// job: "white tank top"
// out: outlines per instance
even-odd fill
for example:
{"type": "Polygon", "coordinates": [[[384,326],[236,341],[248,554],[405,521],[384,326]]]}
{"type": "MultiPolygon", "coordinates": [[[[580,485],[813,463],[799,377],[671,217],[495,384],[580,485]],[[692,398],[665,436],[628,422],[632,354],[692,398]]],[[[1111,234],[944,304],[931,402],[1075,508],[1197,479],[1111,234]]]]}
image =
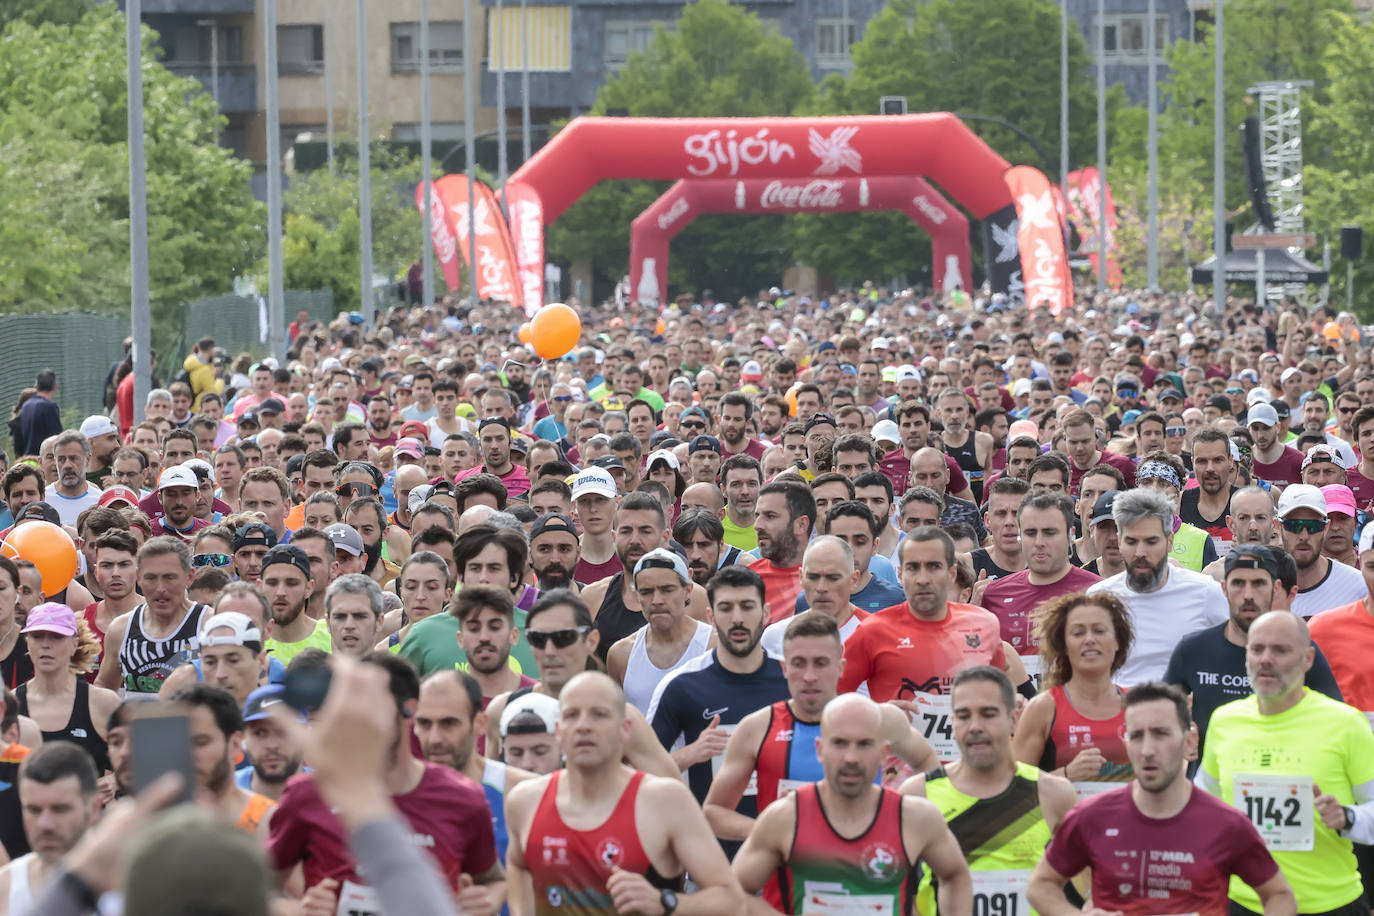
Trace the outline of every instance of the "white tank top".
{"type": "Polygon", "coordinates": [[[696,629],[690,642],[680,657],[669,668],[658,668],[648,656],[646,642],[648,626],[641,627],[635,634],[626,669],[623,687],[627,700],[642,713],[646,714],[655,688],[664,677],[687,662],[705,652],[713,629],[711,625],[701,621],[695,621],[696,629]]]}
{"type": "Polygon", "coordinates": [[[8,902],[8,912],[14,916],[28,913],[33,908],[34,900],[29,879],[29,868],[35,858],[35,854],[30,853],[12,861],[10,871],[10,884],[8,902]]]}

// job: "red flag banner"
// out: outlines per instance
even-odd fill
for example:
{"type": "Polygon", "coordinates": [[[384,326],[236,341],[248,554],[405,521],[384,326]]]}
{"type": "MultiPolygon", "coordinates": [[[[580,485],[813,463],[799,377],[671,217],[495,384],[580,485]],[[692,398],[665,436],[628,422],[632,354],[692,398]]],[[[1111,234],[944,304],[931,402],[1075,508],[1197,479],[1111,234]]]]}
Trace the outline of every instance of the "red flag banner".
{"type": "Polygon", "coordinates": [[[1073,294],[1072,280],[1064,243],[1064,231],[1058,215],[1052,186],[1042,172],[1028,166],[1013,166],[1004,173],[1004,179],[1013,199],[1018,219],[1017,237],[1027,305],[1032,308],[1048,306],[1056,316],[1072,304],[1073,294]]]}
{"type": "Polygon", "coordinates": [[[1095,167],[1089,167],[1068,174],[1071,203],[1075,203],[1075,213],[1081,212],[1085,222],[1079,225],[1088,229],[1086,233],[1080,232],[1082,241],[1081,250],[1089,257],[1096,275],[1099,246],[1098,239],[1099,232],[1106,231],[1107,262],[1106,267],[1108,287],[1121,288],[1122,274],[1119,262],[1114,254],[1114,238],[1117,227],[1117,220],[1110,185],[1104,186],[1095,167]],[[1107,222],[1105,229],[1101,226],[1102,193],[1105,193],[1107,222]]]}
{"type": "Polygon", "coordinates": [[[433,186],[443,205],[450,232],[454,236],[456,246],[466,261],[468,257],[469,223],[475,236],[477,262],[475,274],[478,298],[509,302],[519,308],[522,304],[513,255],[500,208],[490,188],[480,182],[474,183],[475,200],[469,202],[467,177],[460,175],[446,175],[434,182],[433,186]]]}
{"type": "MultiPolygon", "coordinates": [[[[458,290],[460,282],[458,257],[456,241],[445,215],[443,203],[432,182],[430,188],[431,239],[447,285],[450,290],[458,290]]],[[[424,186],[423,182],[416,187],[416,206],[423,212],[425,204],[423,200],[424,186]]]]}
{"type": "Polygon", "coordinates": [[[534,188],[521,182],[510,182],[505,186],[506,200],[509,210],[509,228],[527,315],[532,316],[543,303],[544,263],[544,222],[542,201],[534,188]]]}

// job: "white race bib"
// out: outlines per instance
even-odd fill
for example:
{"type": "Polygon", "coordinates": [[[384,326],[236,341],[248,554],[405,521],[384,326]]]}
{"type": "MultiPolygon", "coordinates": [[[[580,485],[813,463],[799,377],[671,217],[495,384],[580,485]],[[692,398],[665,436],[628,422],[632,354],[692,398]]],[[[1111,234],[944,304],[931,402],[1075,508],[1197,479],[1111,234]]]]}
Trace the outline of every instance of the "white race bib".
{"type": "Polygon", "coordinates": [[[1266,774],[1238,774],[1233,779],[1233,805],[1247,816],[1257,828],[1270,851],[1311,851],[1314,846],[1314,804],[1313,779],[1309,776],[1266,774]]]}
{"type": "Polygon", "coordinates": [[[971,873],[973,889],[973,916],[1029,916],[1030,908],[1026,894],[1030,874],[1029,870],[973,871],[971,873]]]}
{"type": "Polygon", "coordinates": [[[381,903],[374,888],[345,880],[340,889],[336,916],[384,916],[381,903]]]}
{"type": "Polygon", "coordinates": [[[1025,655],[1020,656],[1020,660],[1031,681],[1037,692],[1040,690],[1042,681],[1042,660],[1039,654],[1025,655]]]}
{"type": "Polygon", "coordinates": [[[949,763],[959,759],[959,751],[953,735],[952,698],[946,694],[917,693],[913,698],[914,704],[918,707],[918,711],[912,714],[912,722],[915,727],[929,742],[942,763],[949,763]]]}
{"type": "MultiPolygon", "coordinates": [[[[744,792],[744,796],[757,796],[757,771],[750,773],[749,782],[744,792]]],[[[724,751],[722,753],[711,758],[712,775],[713,780],[718,775],[724,761],[724,751]]],[[[736,729],[737,724],[726,725],[721,723],[717,728],[728,736],[736,729]]]]}
{"type": "Polygon", "coordinates": [[[1079,801],[1122,787],[1123,783],[1092,781],[1072,782],[1079,801]]]}
{"type": "Polygon", "coordinates": [[[846,893],[840,885],[827,882],[815,882],[807,881],[804,885],[804,896],[802,912],[819,916],[892,916],[897,908],[897,901],[892,895],[859,895],[846,893]]]}
{"type": "Polygon", "coordinates": [[[794,792],[804,786],[809,784],[808,781],[784,778],[777,779],[777,797],[780,798],[790,792],[794,792]]]}

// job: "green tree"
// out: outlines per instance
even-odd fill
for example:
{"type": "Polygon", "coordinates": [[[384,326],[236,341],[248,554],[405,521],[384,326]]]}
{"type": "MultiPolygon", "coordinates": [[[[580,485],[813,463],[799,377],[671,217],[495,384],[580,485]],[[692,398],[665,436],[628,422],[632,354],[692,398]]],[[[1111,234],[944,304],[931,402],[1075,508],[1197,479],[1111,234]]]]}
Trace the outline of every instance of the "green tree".
{"type": "MultiPolygon", "coordinates": [[[[813,86],[806,63],[787,38],[764,27],[757,16],[723,0],[700,0],[685,7],[675,29],[659,29],[647,51],[632,56],[620,74],[601,88],[591,114],[603,114],[609,109],[624,108],[633,116],[756,116],[792,114],[812,97],[813,86]]],[[[710,287],[721,296],[751,293],[774,283],[792,259],[782,239],[782,217],[737,217],[700,218],[675,239],[669,276],[670,288],[685,285],[710,287]]],[[[555,222],[549,232],[549,252],[556,258],[593,261],[603,278],[613,283],[625,273],[628,262],[628,232],[631,221],[669,186],[661,182],[608,182],[594,188],[555,222]]]]}
{"type": "MultiPolygon", "coordinates": [[[[0,311],[38,311],[76,306],[123,310],[129,299],[127,102],[123,15],[111,4],[101,4],[73,24],[10,22],[1,37],[5,51],[0,56],[0,198],[5,200],[6,218],[0,232],[0,311]]],[[[151,32],[145,28],[143,67],[150,279],[153,300],[181,300],[219,292],[258,257],[264,210],[250,195],[251,166],[216,143],[223,118],[197,81],[177,77],[157,62],[151,32]]]]}
{"type": "Polygon", "coordinates": [[[67,25],[73,25],[96,6],[95,0],[0,0],[0,28],[12,21],[21,21],[31,24],[51,23],[67,25]]]}
{"type": "MultiPolygon", "coordinates": [[[[1337,239],[1342,225],[1355,224],[1374,231],[1374,147],[1369,138],[1369,124],[1374,122],[1374,28],[1346,14],[1332,16],[1326,31],[1330,38],[1323,60],[1327,83],[1325,104],[1315,106],[1304,148],[1316,161],[1304,166],[1304,200],[1308,228],[1331,240],[1337,239]]],[[[1367,257],[1355,267],[1355,307],[1365,322],[1374,319],[1374,259],[1367,257]]],[[[1333,301],[1346,302],[1346,271],[1338,260],[1332,276],[1333,301]]]]}
{"type": "MultiPolygon", "coordinates": [[[[876,113],[882,95],[906,96],[911,112],[943,111],[991,117],[1010,123],[1036,139],[1040,150],[1014,131],[988,121],[969,119],[968,126],[1009,162],[1033,165],[1057,181],[1060,121],[1059,4],[1053,0],[893,0],[866,26],[863,39],[851,49],[854,65],[847,79],[832,75],[823,82],[812,109],[819,114],[876,113]]],[[[788,235],[799,257],[824,272],[857,280],[929,265],[930,239],[899,213],[796,217],[789,225],[788,235]]],[[[1088,50],[1077,28],[1070,29],[1070,168],[1090,162],[1095,154],[1096,98],[1088,50]]],[[[1117,86],[1108,93],[1109,111],[1119,108],[1125,95],[1117,86]]],[[[981,252],[981,231],[974,226],[975,252],[981,252]]]]}
{"type": "MultiPolygon", "coordinates": [[[[288,288],[310,289],[331,288],[341,309],[359,308],[361,283],[358,160],[355,154],[336,156],[336,172],[322,169],[294,174],[284,194],[283,279],[288,288]]],[[[421,178],[420,162],[399,150],[378,144],[370,145],[373,260],[375,273],[399,279],[422,253],[423,219],[415,203],[415,188],[421,178]]],[[[446,290],[442,272],[435,262],[436,293],[442,295],[446,290]]],[[[267,275],[263,264],[259,274],[267,275]]]]}

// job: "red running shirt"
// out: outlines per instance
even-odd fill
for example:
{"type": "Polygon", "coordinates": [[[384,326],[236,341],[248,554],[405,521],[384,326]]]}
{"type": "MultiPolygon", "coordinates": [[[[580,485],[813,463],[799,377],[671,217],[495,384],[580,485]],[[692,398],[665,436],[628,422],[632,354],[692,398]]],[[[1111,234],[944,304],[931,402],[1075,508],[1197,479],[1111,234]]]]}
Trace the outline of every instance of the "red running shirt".
{"type": "Polygon", "coordinates": [[[874,702],[911,698],[918,693],[947,694],[957,672],[983,663],[1005,670],[1006,663],[998,617],[981,607],[949,602],[944,620],[927,622],[914,616],[905,602],[879,611],[861,623],[844,644],[844,669],[838,687],[839,693],[853,692],[866,680],[874,702]]]}
{"type": "Polygon", "coordinates": [[[1097,775],[1091,777],[1089,781],[1104,782],[1127,782],[1134,776],[1125,745],[1124,705],[1117,715],[1109,719],[1091,719],[1084,716],[1074,708],[1062,686],[1057,686],[1050,690],[1056,712],[1039,766],[1047,771],[1065,767],[1081,752],[1090,747],[1097,747],[1105,759],[1097,775]]]}
{"type": "Polygon", "coordinates": [[[795,615],[796,609],[796,601],[802,590],[800,580],[801,567],[777,567],[770,560],[761,557],[748,564],[748,568],[758,573],[764,581],[769,614],[768,623],[772,624],[795,615]]]}
{"type": "Polygon", "coordinates": [[[574,830],[565,824],[557,808],[558,771],[552,774],[532,819],[524,851],[525,866],[532,879],[536,916],[567,914],[577,916],[611,916],[616,913],[607,883],[613,867],[648,876],[652,866],[639,840],[635,819],[636,798],[644,773],[634,772],[610,816],[597,828],[587,831],[574,830]]]}

